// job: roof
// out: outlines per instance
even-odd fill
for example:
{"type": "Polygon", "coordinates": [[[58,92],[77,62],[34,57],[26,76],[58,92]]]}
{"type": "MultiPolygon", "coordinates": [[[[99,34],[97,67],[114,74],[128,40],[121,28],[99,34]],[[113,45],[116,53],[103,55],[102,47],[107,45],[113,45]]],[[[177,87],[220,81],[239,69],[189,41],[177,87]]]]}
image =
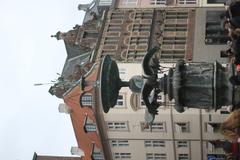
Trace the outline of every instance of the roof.
{"type": "Polygon", "coordinates": [[[71,56],[68,56],[64,65],[64,67],[62,71],[62,76],[66,78],[70,76],[74,72],[76,64],[77,65],[83,66],[88,62],[89,62],[90,57],[92,52],[84,52],[86,53],[75,55],[73,57],[74,52],[71,56]]]}
{"type": "Polygon", "coordinates": [[[65,41],[64,41],[68,57],[67,56],[68,59],[71,58],[78,56],[81,54],[88,52],[90,50],[86,50],[86,49],[82,47],[77,45],[73,45],[68,43],[65,41]]]}

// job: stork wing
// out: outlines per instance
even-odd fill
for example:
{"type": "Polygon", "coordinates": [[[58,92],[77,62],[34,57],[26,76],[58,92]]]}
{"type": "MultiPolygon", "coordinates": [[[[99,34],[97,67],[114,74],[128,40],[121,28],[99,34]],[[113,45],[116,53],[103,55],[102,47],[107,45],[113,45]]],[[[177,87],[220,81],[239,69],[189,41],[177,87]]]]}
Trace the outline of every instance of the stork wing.
{"type": "Polygon", "coordinates": [[[144,74],[145,77],[154,76],[152,75],[157,74],[156,71],[157,68],[158,70],[159,65],[155,58],[153,58],[153,57],[155,53],[159,48],[160,47],[155,47],[151,49],[150,49],[144,57],[142,64],[142,66],[144,74]]]}

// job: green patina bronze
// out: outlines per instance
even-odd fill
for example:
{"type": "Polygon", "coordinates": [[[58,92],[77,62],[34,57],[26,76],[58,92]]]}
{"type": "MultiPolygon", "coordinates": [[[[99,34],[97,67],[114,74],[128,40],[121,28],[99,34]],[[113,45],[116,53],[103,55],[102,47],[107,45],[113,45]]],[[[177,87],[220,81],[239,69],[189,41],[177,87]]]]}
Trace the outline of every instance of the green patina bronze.
{"type": "Polygon", "coordinates": [[[116,62],[111,59],[108,55],[104,57],[102,62],[101,77],[101,98],[104,112],[107,113],[111,107],[112,109],[116,104],[117,101],[120,88],[125,86],[129,86],[129,83],[127,82],[122,82],[120,78],[119,77],[119,71],[116,62]]]}
{"type": "Polygon", "coordinates": [[[115,61],[111,59],[108,55],[103,58],[101,74],[101,98],[104,112],[106,113],[115,106],[118,98],[119,90],[123,87],[128,87],[135,93],[141,93],[144,101],[148,109],[148,112],[153,115],[157,114],[157,109],[161,104],[157,103],[157,96],[161,91],[168,95],[170,100],[174,99],[175,103],[174,107],[179,112],[184,112],[184,107],[203,109],[212,109],[216,110],[224,106],[239,104],[240,100],[239,87],[231,84],[229,80],[235,73],[233,66],[224,67],[217,62],[213,63],[186,63],[182,60],[178,61],[175,67],[169,69],[168,75],[164,75],[163,77],[158,77],[158,70],[160,70],[159,60],[154,57],[154,54],[158,48],[154,48],[148,52],[144,58],[143,64],[144,76],[133,76],[129,82],[122,82],[119,77],[119,73],[117,65],[115,61]]]}
{"type": "Polygon", "coordinates": [[[119,72],[118,67],[115,61],[111,59],[109,55],[107,55],[103,58],[102,62],[101,77],[101,98],[104,112],[107,113],[111,107],[112,109],[116,104],[118,97],[120,88],[123,87],[128,87],[135,93],[141,93],[141,91],[143,84],[143,78],[142,80],[141,76],[133,76],[130,80],[129,82],[123,81],[122,82],[119,76],[119,72]]]}

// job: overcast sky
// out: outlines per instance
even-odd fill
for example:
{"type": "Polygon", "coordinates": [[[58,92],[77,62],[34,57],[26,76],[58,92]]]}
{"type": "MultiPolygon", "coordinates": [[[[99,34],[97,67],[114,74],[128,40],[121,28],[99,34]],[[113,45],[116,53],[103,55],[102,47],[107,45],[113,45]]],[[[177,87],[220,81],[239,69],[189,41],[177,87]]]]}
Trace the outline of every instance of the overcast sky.
{"type": "Polygon", "coordinates": [[[57,78],[57,73],[61,73],[66,56],[67,55],[63,41],[58,41],[50,37],[51,34],[55,34],[59,30],[64,32],[70,30],[76,24],[81,24],[85,12],[77,11],[78,4],[90,2],[90,0],[43,0],[39,1],[25,0],[18,1],[16,0],[0,0],[0,33],[1,58],[0,69],[1,77],[0,86],[1,90],[0,94],[1,98],[0,123],[0,160],[25,160],[32,159],[33,153],[53,155],[70,155],[70,148],[77,145],[71,122],[69,115],[58,113],[58,104],[64,102],[52,96],[48,93],[49,85],[43,86],[33,86],[34,83],[46,83],[57,78]]]}

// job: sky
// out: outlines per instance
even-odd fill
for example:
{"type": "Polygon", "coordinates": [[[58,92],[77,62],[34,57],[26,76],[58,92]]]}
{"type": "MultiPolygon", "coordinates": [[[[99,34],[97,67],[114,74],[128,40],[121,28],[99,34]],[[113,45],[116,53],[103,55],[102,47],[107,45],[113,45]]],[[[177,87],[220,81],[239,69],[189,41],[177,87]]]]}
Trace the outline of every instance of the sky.
{"type": "Polygon", "coordinates": [[[0,45],[1,49],[0,52],[1,56],[0,71],[1,75],[0,82],[0,86],[1,90],[0,95],[1,99],[0,106],[0,160],[25,160],[32,159],[34,152],[40,155],[70,155],[71,146],[77,146],[75,137],[69,115],[57,112],[59,103],[63,103],[63,100],[57,98],[47,93],[50,85],[34,86],[35,83],[47,83],[58,78],[57,73],[61,73],[67,55],[63,41],[58,41],[50,36],[58,31],[66,32],[77,24],[81,24],[84,16],[84,12],[77,9],[78,3],[89,3],[91,0],[43,0],[39,1],[25,0],[0,0],[0,45]]]}

